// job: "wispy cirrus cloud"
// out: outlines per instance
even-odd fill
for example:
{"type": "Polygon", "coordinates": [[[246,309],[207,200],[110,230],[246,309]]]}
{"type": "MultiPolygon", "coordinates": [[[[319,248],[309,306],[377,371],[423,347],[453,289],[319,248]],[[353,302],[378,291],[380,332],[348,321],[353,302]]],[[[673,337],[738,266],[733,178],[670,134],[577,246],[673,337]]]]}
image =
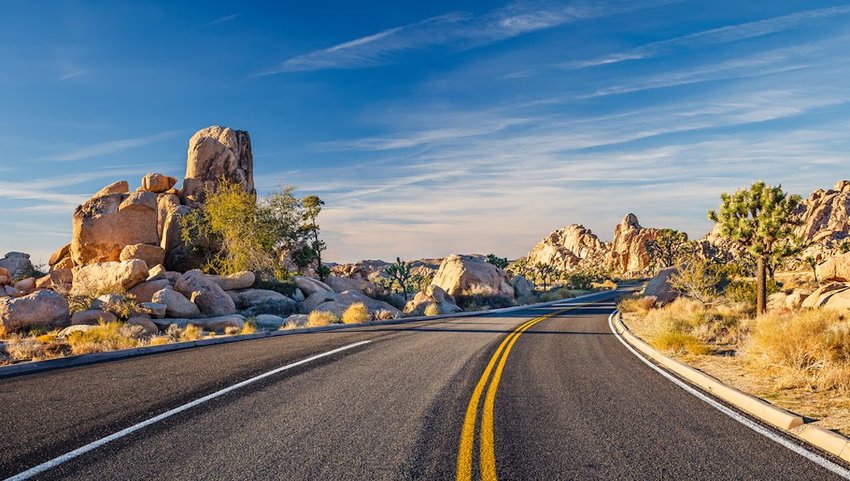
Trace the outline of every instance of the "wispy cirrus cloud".
{"type": "Polygon", "coordinates": [[[696,48],[704,46],[732,43],[739,41],[803,27],[821,20],[850,14],[850,5],[808,10],[762,20],[717,28],[652,43],[635,48],[587,60],[579,60],[560,63],[559,67],[568,70],[573,70],[633,60],[638,60],[666,54],[680,48],[696,48]]]}
{"type": "Polygon", "coordinates": [[[220,24],[232,21],[239,17],[240,15],[239,13],[235,13],[220,17],[201,25],[196,27],[191,30],[193,31],[200,30],[220,24]]]}
{"type": "Polygon", "coordinates": [[[281,73],[330,69],[353,69],[376,66],[392,62],[395,55],[403,51],[423,49],[439,46],[458,48],[468,48],[566,24],[577,21],[603,17],[664,4],[672,3],[677,0],[655,0],[633,1],[618,0],[600,1],[583,0],[565,3],[554,1],[531,2],[519,1],[480,15],[459,12],[433,17],[417,22],[388,29],[327,48],[306,53],[286,60],[277,66],[257,75],[269,75],[281,73]]]}
{"type": "Polygon", "coordinates": [[[50,161],[74,161],[114,154],[130,150],[172,138],[180,134],[182,130],[170,130],[147,136],[114,140],[81,147],[43,157],[35,160],[50,161]]]}

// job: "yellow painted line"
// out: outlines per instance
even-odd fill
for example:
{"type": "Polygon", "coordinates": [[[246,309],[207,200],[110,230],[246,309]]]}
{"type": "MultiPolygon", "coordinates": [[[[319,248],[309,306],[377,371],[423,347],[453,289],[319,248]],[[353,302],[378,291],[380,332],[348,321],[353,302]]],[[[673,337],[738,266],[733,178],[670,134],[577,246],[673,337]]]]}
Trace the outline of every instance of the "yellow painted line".
{"type": "Polygon", "coordinates": [[[477,384],[467,407],[461,434],[457,464],[456,479],[459,481],[471,481],[472,477],[472,463],[474,439],[474,433],[477,416],[478,405],[487,380],[499,356],[504,348],[516,334],[518,329],[538,319],[534,318],[524,323],[508,335],[499,346],[489,362],[477,384]]]}
{"type": "Polygon", "coordinates": [[[461,435],[457,466],[456,481],[471,481],[472,475],[474,436],[479,401],[492,371],[498,361],[498,366],[488,389],[483,409],[480,445],[480,461],[482,473],[482,480],[493,481],[497,479],[495,466],[494,413],[495,397],[498,386],[509,352],[521,334],[538,323],[550,318],[593,303],[584,303],[553,312],[543,316],[531,319],[516,328],[505,338],[491,358],[485,370],[475,388],[468,404],[461,435]]]}

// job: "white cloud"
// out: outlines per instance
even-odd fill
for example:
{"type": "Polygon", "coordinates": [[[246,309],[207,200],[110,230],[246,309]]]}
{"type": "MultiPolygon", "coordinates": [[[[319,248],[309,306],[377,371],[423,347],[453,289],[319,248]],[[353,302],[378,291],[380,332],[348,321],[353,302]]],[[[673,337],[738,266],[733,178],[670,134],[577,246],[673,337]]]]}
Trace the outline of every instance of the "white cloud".
{"type": "Polygon", "coordinates": [[[171,130],[147,136],[108,141],[91,145],[85,146],[43,157],[36,160],[67,161],[74,161],[97,157],[105,156],[127,151],[172,138],[181,133],[181,130],[171,130]]]}

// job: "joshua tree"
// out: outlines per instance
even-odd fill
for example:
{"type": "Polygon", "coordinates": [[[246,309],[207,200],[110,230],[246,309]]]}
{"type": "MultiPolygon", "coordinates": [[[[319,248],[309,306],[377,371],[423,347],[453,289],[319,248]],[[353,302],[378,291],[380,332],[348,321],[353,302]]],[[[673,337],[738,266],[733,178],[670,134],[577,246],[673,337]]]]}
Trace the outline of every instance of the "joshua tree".
{"type": "Polygon", "coordinates": [[[540,281],[543,285],[543,289],[546,290],[551,280],[557,273],[557,269],[553,266],[545,263],[539,262],[534,267],[536,276],[540,281]]]}
{"type": "Polygon", "coordinates": [[[390,277],[392,282],[397,283],[402,291],[405,301],[408,301],[408,285],[411,279],[411,270],[410,263],[402,261],[398,256],[396,262],[385,269],[385,273],[390,277]]]}
{"type": "Polygon", "coordinates": [[[768,186],[761,182],[756,182],[747,189],[740,189],[733,194],[722,193],[721,197],[722,201],[719,211],[712,210],[708,214],[709,219],[719,224],[722,235],[738,243],[749,251],[757,259],[757,313],[764,313],[766,308],[766,286],[768,262],[777,261],[789,253],[791,249],[794,225],[798,223],[794,211],[802,199],[797,195],[788,195],[782,191],[781,186],[768,186]]]}
{"type": "Polygon", "coordinates": [[[817,272],[817,267],[818,263],[816,258],[812,256],[807,256],[804,260],[806,263],[812,270],[814,278],[815,283],[819,282],[818,281],[817,272]]]}
{"type": "MultiPolygon", "coordinates": [[[[316,270],[321,281],[325,281],[329,273],[329,269],[322,262],[322,253],[327,247],[325,242],[319,239],[320,228],[317,222],[317,218],[321,211],[324,203],[318,196],[312,195],[303,198],[301,202],[303,207],[302,222],[300,229],[302,235],[305,240],[305,244],[312,253],[317,264],[316,270]]],[[[301,255],[305,259],[309,258],[309,255],[301,255]]]]}
{"type": "Polygon", "coordinates": [[[655,239],[646,242],[646,250],[654,267],[660,269],[672,266],[685,257],[693,250],[686,233],[672,229],[661,229],[655,239]]]}
{"type": "Polygon", "coordinates": [[[506,269],[509,263],[507,258],[501,258],[491,253],[486,256],[486,262],[487,262],[501,269],[506,269]]]}

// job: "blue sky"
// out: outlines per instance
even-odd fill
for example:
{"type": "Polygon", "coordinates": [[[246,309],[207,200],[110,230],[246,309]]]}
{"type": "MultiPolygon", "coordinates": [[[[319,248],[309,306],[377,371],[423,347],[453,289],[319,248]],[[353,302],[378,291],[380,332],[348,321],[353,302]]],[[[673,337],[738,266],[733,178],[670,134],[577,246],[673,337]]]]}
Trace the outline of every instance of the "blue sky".
{"type": "Polygon", "coordinates": [[[671,226],[701,237],[710,227],[704,213],[718,203],[719,194],[761,178],[803,195],[850,175],[850,3],[764,1],[422,2],[151,2],[67,1],[29,2],[0,0],[5,20],[0,37],[0,251],[23,250],[43,261],[70,237],[72,209],[105,184],[127,178],[135,189],[144,173],[157,171],[183,178],[188,137],[199,128],[219,124],[250,131],[254,143],[256,182],[261,192],[292,183],[327,200],[322,220],[331,260],[442,256],[452,252],[491,252],[510,257],[521,256],[551,229],[581,222],[606,240],[625,213],[634,212],[645,226],[671,226]]]}

